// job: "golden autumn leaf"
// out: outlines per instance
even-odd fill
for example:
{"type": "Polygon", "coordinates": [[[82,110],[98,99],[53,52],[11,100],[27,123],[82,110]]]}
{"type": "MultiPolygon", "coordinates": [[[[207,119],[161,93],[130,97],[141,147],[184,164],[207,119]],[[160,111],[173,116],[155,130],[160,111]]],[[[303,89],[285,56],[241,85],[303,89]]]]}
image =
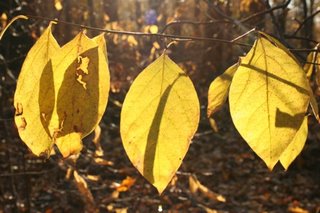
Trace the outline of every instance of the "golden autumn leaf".
{"type": "Polygon", "coordinates": [[[188,149],[192,138],[196,131],[199,120],[199,101],[194,87],[191,81],[188,77],[167,55],[163,54],[143,71],[139,75],[134,81],[125,99],[121,113],[121,119],[120,130],[123,144],[126,152],[133,164],[138,170],[150,183],[154,185],[161,194],[177,171],[188,149]]]}
{"type": "MultiPolygon", "coordinates": [[[[46,97],[55,97],[55,101],[52,117],[49,122],[49,132],[64,157],[79,153],[82,148],[82,141],[81,139],[93,131],[101,119],[106,107],[108,96],[110,81],[110,77],[108,69],[105,41],[103,34],[93,39],[89,39],[82,31],[72,40],[61,48],[58,54],[52,57],[53,77],[50,82],[40,82],[44,84],[49,84],[54,85],[54,89],[55,93],[46,93],[46,97]]],[[[45,99],[40,105],[45,104],[45,99]]]]}
{"type": "Polygon", "coordinates": [[[288,146],[285,150],[281,155],[280,158],[280,162],[285,169],[287,170],[290,165],[298,155],[299,155],[303,148],[305,144],[307,138],[308,132],[308,116],[305,116],[304,120],[296,134],[293,140],[288,146]]]}
{"type": "Polygon", "coordinates": [[[228,96],[228,92],[233,76],[236,71],[238,67],[238,64],[235,64],[230,67],[222,74],[215,79],[210,85],[208,93],[208,101],[207,116],[209,117],[214,113],[220,109],[226,101],[228,96]]]}
{"type": "Polygon", "coordinates": [[[54,0],[54,5],[56,10],[59,11],[63,9],[62,0],[54,0]]]}
{"type": "Polygon", "coordinates": [[[52,66],[50,59],[52,56],[56,55],[60,48],[57,42],[51,32],[51,23],[38,40],[30,50],[24,62],[18,80],[14,100],[14,105],[16,110],[15,121],[17,127],[21,138],[35,155],[42,155],[49,156],[53,143],[49,135],[48,129],[45,128],[43,120],[50,119],[55,101],[55,96],[45,96],[46,102],[41,108],[38,103],[43,100],[44,96],[40,94],[54,93],[54,90],[50,90],[53,82],[51,81],[53,73],[52,66]],[[43,90],[41,82],[46,82],[46,88],[43,90]]]}
{"type": "Polygon", "coordinates": [[[303,68],[305,71],[307,75],[307,77],[309,80],[311,76],[315,67],[316,60],[316,56],[317,56],[316,52],[313,51],[308,54],[306,63],[303,68]]]}
{"type": "MultiPolygon", "coordinates": [[[[263,32],[259,31],[259,35],[260,34],[265,37],[276,46],[282,50],[286,53],[293,59],[295,60],[295,61],[298,65],[300,64],[297,58],[280,42],[276,39],[269,35],[263,32]]],[[[308,87],[310,98],[310,105],[313,113],[316,119],[319,121],[319,112],[318,105],[313,92],[310,85],[309,86],[309,81],[307,81],[308,85],[309,89],[308,87]]],[[[306,63],[303,68],[306,73],[308,79],[309,78],[310,78],[312,74],[314,67],[313,69],[313,65],[311,61],[314,61],[314,58],[312,57],[316,57],[317,54],[314,55],[309,53],[307,61],[308,62],[310,63],[306,63]]],[[[316,45],[315,49],[318,49],[318,45],[316,45]]],[[[315,53],[317,52],[312,52],[315,53]]]]}
{"type": "MultiPolygon", "coordinates": [[[[304,66],[303,68],[305,71],[308,79],[310,79],[313,72],[313,70],[317,68],[314,64],[315,63],[316,63],[317,52],[310,52],[307,58],[307,62],[304,66]]],[[[316,119],[319,121],[319,111],[318,104],[315,97],[311,87],[309,83],[310,102],[310,105],[313,113],[316,119]]],[[[319,45],[318,45],[314,48],[317,49],[319,45]]]]}
{"type": "Polygon", "coordinates": [[[317,120],[319,122],[320,122],[319,113],[319,109],[318,104],[313,92],[311,87],[308,81],[308,86],[310,98],[310,104],[312,111],[312,112],[314,116],[317,120]]]}
{"type": "Polygon", "coordinates": [[[239,68],[235,74],[230,87],[229,98],[230,110],[232,119],[237,129],[241,135],[260,158],[262,158],[268,167],[272,169],[279,159],[281,155],[294,138],[303,121],[310,100],[309,93],[309,87],[305,72],[302,69],[292,56],[274,44],[274,39],[272,42],[262,36],[255,43],[253,47],[249,52],[246,57],[242,58],[239,68]]]}
{"type": "Polygon", "coordinates": [[[273,37],[269,35],[268,34],[261,31],[258,31],[258,33],[266,38],[270,42],[275,46],[279,48],[292,58],[299,66],[300,64],[300,63],[298,59],[284,46],[286,45],[284,45],[279,41],[273,37]]]}

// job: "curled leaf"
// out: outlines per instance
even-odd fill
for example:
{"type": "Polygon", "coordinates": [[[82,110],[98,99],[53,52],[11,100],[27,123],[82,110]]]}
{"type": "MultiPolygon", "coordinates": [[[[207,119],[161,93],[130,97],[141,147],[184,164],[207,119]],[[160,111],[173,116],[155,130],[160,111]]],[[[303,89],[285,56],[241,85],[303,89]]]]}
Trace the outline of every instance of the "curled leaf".
{"type": "Polygon", "coordinates": [[[214,113],[220,109],[226,101],[228,96],[228,92],[233,76],[236,71],[238,67],[238,64],[235,64],[230,67],[221,75],[216,78],[211,84],[209,88],[208,95],[208,101],[207,116],[209,117],[214,113]]]}

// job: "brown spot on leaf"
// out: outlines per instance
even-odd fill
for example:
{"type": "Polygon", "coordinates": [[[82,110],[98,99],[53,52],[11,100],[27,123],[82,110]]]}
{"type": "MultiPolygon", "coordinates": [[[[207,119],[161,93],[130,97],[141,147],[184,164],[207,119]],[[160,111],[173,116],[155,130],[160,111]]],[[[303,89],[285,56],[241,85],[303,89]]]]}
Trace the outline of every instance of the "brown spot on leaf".
{"type": "Polygon", "coordinates": [[[17,128],[20,130],[25,130],[25,129],[27,125],[27,123],[24,117],[21,117],[21,125],[17,128]]]}
{"type": "Polygon", "coordinates": [[[22,115],[23,113],[23,108],[22,103],[17,103],[16,108],[16,110],[15,115],[18,116],[22,115]]]}
{"type": "Polygon", "coordinates": [[[75,132],[79,132],[78,126],[74,125],[73,128],[75,132]]]}

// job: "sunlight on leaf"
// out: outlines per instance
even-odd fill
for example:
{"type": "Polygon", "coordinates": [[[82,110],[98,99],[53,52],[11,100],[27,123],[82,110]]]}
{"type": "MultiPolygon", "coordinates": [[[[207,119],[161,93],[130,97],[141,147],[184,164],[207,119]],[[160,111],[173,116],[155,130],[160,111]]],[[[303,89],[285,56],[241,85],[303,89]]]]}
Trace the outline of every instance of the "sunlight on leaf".
{"type": "Polygon", "coordinates": [[[21,138],[36,156],[42,155],[49,156],[53,143],[49,135],[49,133],[45,128],[45,121],[51,118],[55,97],[49,95],[51,93],[47,90],[47,86],[43,91],[40,87],[40,83],[41,79],[47,82],[48,87],[53,74],[50,58],[55,55],[56,55],[60,48],[57,42],[51,32],[51,23],[39,39],[30,50],[24,62],[18,80],[14,100],[14,105],[16,109],[15,122],[21,138]],[[46,99],[46,104],[39,108],[39,102],[42,97],[41,97],[40,93],[48,95],[46,99]],[[43,76],[43,71],[46,66],[46,71],[43,76]]]}
{"type": "Polygon", "coordinates": [[[110,82],[110,78],[107,63],[105,42],[103,34],[93,39],[89,39],[82,31],[71,41],[62,47],[59,53],[52,57],[53,77],[54,87],[56,100],[53,113],[49,125],[49,129],[50,133],[63,156],[68,157],[69,155],[79,153],[82,148],[82,141],[81,139],[93,131],[101,119],[106,107],[108,96],[110,82]]]}
{"type": "Polygon", "coordinates": [[[211,84],[209,88],[208,95],[208,103],[207,116],[209,117],[214,113],[220,109],[226,101],[228,96],[228,92],[233,76],[236,71],[238,67],[238,64],[235,64],[230,67],[222,74],[215,79],[211,84]]]}
{"type": "Polygon", "coordinates": [[[123,144],[126,152],[133,164],[146,179],[157,188],[160,194],[161,194],[177,171],[189,147],[192,138],[198,126],[200,109],[197,94],[191,81],[185,73],[167,56],[164,54],[142,71],[135,80],[126,96],[121,113],[121,123],[120,127],[123,144]]]}
{"type": "Polygon", "coordinates": [[[312,111],[312,112],[314,116],[317,120],[319,122],[320,122],[319,113],[319,109],[318,104],[313,92],[311,87],[308,81],[308,86],[310,98],[310,104],[312,111]]]}
{"type": "Polygon", "coordinates": [[[286,170],[287,170],[290,165],[298,155],[299,155],[303,148],[305,144],[307,138],[308,132],[308,116],[305,116],[305,117],[301,126],[300,127],[293,140],[281,155],[280,158],[280,162],[286,170]]]}
{"type": "Polygon", "coordinates": [[[279,48],[283,51],[288,55],[299,65],[300,65],[300,63],[298,59],[284,46],[286,45],[284,45],[279,41],[273,37],[269,35],[268,34],[261,31],[259,31],[259,34],[263,36],[270,42],[274,45],[279,48]]]}
{"type": "Polygon", "coordinates": [[[229,101],[232,120],[241,135],[260,158],[262,158],[271,171],[284,151],[293,140],[302,123],[310,100],[309,93],[308,82],[305,73],[296,61],[289,53],[274,45],[279,43],[272,39],[272,42],[261,36],[256,42],[246,57],[242,58],[239,68],[235,74],[230,87],[229,101]]]}
{"type": "MultiPolygon", "coordinates": [[[[314,63],[316,63],[317,52],[310,52],[307,58],[307,62],[304,66],[303,68],[305,71],[308,79],[310,79],[314,69],[318,69],[317,68],[314,63]]],[[[309,82],[308,81],[309,86],[310,100],[310,105],[313,113],[315,117],[318,121],[319,123],[319,111],[318,104],[315,97],[312,89],[309,82]]],[[[319,45],[318,45],[314,48],[317,49],[319,45]]]]}
{"type": "Polygon", "coordinates": [[[317,56],[316,52],[313,51],[308,54],[306,63],[303,68],[305,71],[307,75],[307,77],[309,80],[311,76],[315,67],[314,63],[316,63],[316,56],[317,56]]]}

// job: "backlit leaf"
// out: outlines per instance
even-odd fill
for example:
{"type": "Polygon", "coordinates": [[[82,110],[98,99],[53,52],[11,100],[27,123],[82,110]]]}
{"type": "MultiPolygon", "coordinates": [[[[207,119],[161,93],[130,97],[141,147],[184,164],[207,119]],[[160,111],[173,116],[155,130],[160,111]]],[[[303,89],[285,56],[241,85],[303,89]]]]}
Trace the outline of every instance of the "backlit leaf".
{"type": "Polygon", "coordinates": [[[303,68],[304,69],[306,73],[308,78],[310,79],[311,76],[315,67],[314,63],[316,63],[316,57],[317,55],[315,51],[313,51],[309,53],[307,57],[307,61],[303,68]]]}
{"type": "Polygon", "coordinates": [[[318,121],[319,122],[320,122],[319,115],[319,109],[318,104],[313,92],[311,87],[308,81],[308,86],[310,98],[310,104],[313,114],[318,121]]]}
{"type": "Polygon", "coordinates": [[[133,164],[144,177],[158,189],[161,194],[172,178],[179,167],[188,149],[192,138],[197,128],[199,120],[199,101],[194,87],[191,81],[185,73],[167,56],[164,54],[142,71],[133,83],[124,101],[121,116],[121,125],[120,125],[122,141],[126,152],[133,164]]]}
{"type": "Polygon", "coordinates": [[[233,76],[236,71],[238,67],[238,64],[235,64],[230,67],[221,75],[216,78],[211,84],[209,88],[208,95],[208,104],[207,115],[208,117],[212,115],[214,113],[221,108],[226,101],[228,96],[228,92],[233,76]]]}
{"type": "MultiPolygon", "coordinates": [[[[282,50],[286,53],[293,59],[295,60],[297,64],[301,64],[300,63],[296,57],[281,43],[276,39],[269,35],[263,32],[259,31],[259,33],[265,37],[270,41],[276,46],[282,50]]],[[[317,55],[315,51],[309,54],[307,58],[307,62],[304,66],[303,68],[306,73],[308,79],[310,79],[314,69],[315,58],[317,55]]],[[[312,111],[316,119],[319,121],[319,111],[317,102],[313,93],[312,89],[309,84],[310,105],[312,109],[312,111]]],[[[316,45],[315,49],[318,49],[319,44],[317,45],[316,45]]]]}
{"type": "Polygon", "coordinates": [[[14,105],[16,110],[15,121],[21,138],[36,156],[43,155],[49,156],[53,143],[49,135],[48,129],[44,129],[43,120],[50,119],[55,100],[55,96],[46,96],[46,104],[39,108],[39,103],[43,98],[43,94],[49,94],[54,93],[54,89],[50,91],[46,90],[54,85],[50,85],[53,73],[50,58],[54,55],[56,55],[60,48],[58,44],[52,35],[51,30],[51,23],[48,28],[44,31],[42,35],[30,50],[25,60],[17,82],[17,85],[14,100],[14,105]],[[40,81],[47,82],[44,90],[40,89],[41,85],[40,81]],[[42,72],[46,66],[45,73],[42,72]]]}
{"type": "MultiPolygon", "coordinates": [[[[79,153],[82,148],[82,143],[81,139],[93,131],[101,119],[106,107],[108,96],[110,80],[107,62],[105,42],[103,34],[93,39],[89,39],[82,31],[71,41],[62,47],[60,52],[52,58],[54,90],[57,93],[49,95],[54,95],[56,100],[53,113],[49,125],[49,131],[63,156],[66,157],[70,155],[79,153]]],[[[49,82],[42,82],[44,84],[49,82]]]]}
{"type": "Polygon", "coordinates": [[[281,163],[286,170],[287,170],[290,165],[298,155],[299,155],[303,148],[305,144],[307,138],[308,132],[308,116],[305,116],[305,117],[301,126],[300,127],[293,140],[281,155],[280,160],[281,163]]]}
{"type": "Polygon", "coordinates": [[[277,162],[284,151],[293,140],[302,123],[310,100],[308,84],[305,73],[290,54],[275,45],[275,38],[271,42],[262,36],[256,42],[246,57],[242,58],[239,68],[235,74],[230,87],[229,101],[231,114],[234,124],[241,135],[260,158],[262,158],[268,167],[272,169],[277,162]]]}
{"type": "MultiPolygon", "coordinates": [[[[310,79],[313,72],[313,70],[317,68],[315,65],[316,62],[317,52],[310,52],[307,58],[307,62],[304,66],[303,68],[305,71],[308,79],[310,79]]],[[[316,119],[319,121],[319,110],[317,102],[311,87],[309,83],[310,102],[310,105],[313,113],[316,119]]],[[[318,45],[314,48],[317,50],[319,45],[318,45]]]]}
{"type": "Polygon", "coordinates": [[[259,34],[263,36],[268,40],[274,45],[282,50],[294,60],[295,60],[295,61],[299,66],[300,64],[300,62],[299,61],[282,43],[273,37],[261,31],[259,31],[259,34]]]}

